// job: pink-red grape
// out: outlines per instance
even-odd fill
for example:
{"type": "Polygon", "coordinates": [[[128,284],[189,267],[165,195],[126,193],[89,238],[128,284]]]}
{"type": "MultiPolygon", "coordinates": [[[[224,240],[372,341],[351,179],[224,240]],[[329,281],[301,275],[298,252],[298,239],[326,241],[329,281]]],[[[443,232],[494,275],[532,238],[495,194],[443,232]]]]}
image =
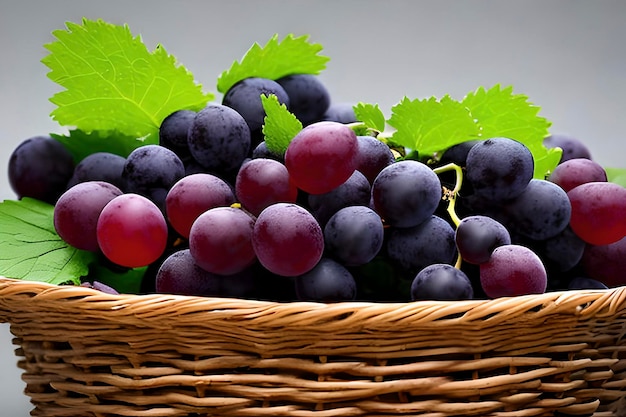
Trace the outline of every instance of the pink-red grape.
{"type": "Polygon", "coordinates": [[[312,214],[299,205],[288,203],[276,203],[263,210],[257,218],[254,228],[252,241],[254,249],[260,263],[268,270],[278,275],[285,276],[295,276],[303,274],[312,269],[320,261],[324,248],[324,241],[323,232],[319,224],[312,214]]]}
{"type": "Polygon", "coordinates": [[[212,208],[218,207],[229,206],[235,202],[235,196],[231,187],[225,181],[214,175],[205,173],[195,173],[182,178],[169,190],[165,200],[167,217],[172,227],[184,238],[188,238],[191,227],[194,221],[204,212],[212,208]]]}
{"type": "Polygon", "coordinates": [[[324,121],[311,124],[300,131],[292,140],[287,148],[285,155],[285,164],[290,175],[297,187],[310,194],[320,194],[328,192],[345,182],[352,174],[356,168],[358,152],[358,141],[354,131],[341,123],[324,121]]]}
{"type": "Polygon", "coordinates": [[[547,288],[547,275],[545,267],[539,257],[530,249],[524,246],[513,244],[496,247],[487,263],[480,264],[480,279],[481,285],[486,295],[492,298],[544,293],[547,288]]]}
{"type": "Polygon", "coordinates": [[[76,184],[61,195],[55,206],[53,220],[55,229],[60,237],[68,244],[78,249],[95,252],[99,251],[97,236],[97,224],[100,214],[105,206],[114,198],[123,193],[119,188],[109,183],[100,181],[89,181],[76,184]]]}
{"type": "Polygon", "coordinates": [[[570,224],[573,231],[585,242],[595,245],[606,245],[617,241],[626,236],[626,188],[614,183],[606,182],[590,182],[578,186],[572,189],[567,193],[571,203],[572,209],[570,224]]]}
{"type": "Polygon", "coordinates": [[[104,256],[112,262],[121,266],[132,268],[146,266],[157,260],[165,251],[168,238],[168,229],[166,221],[160,209],[151,200],[138,194],[128,193],[116,197],[104,206],[97,223],[97,237],[99,246],[104,256]]]}
{"type": "Polygon", "coordinates": [[[232,207],[217,207],[206,211],[197,218],[192,225],[189,236],[189,247],[192,255],[199,266],[211,273],[223,275],[231,275],[242,271],[251,265],[256,259],[252,243],[252,233],[254,225],[254,219],[243,210],[232,207]]]}

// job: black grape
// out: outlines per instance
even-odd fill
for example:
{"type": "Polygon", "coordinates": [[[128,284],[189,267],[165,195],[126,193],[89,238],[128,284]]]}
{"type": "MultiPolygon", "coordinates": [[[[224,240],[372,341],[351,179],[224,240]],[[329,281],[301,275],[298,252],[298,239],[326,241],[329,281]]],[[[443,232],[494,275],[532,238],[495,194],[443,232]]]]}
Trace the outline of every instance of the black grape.
{"type": "Polygon", "coordinates": [[[236,171],[247,157],[251,146],[250,130],[243,117],[236,111],[229,107],[218,104],[209,104],[204,109],[197,113],[189,129],[188,140],[189,149],[194,159],[211,174],[222,176],[236,171]]]}
{"type": "Polygon", "coordinates": [[[310,194],[308,197],[308,204],[311,211],[322,227],[326,224],[330,217],[340,209],[344,207],[361,205],[362,206],[369,206],[371,189],[370,184],[363,174],[355,170],[348,180],[331,191],[323,194],[310,194]]]}
{"type": "Polygon", "coordinates": [[[367,178],[370,183],[373,183],[377,175],[386,167],[395,162],[394,156],[389,147],[378,139],[371,136],[357,136],[358,144],[358,152],[356,169],[362,173],[367,178]]]}
{"type": "Polygon", "coordinates": [[[177,155],[172,151],[160,145],[144,145],[131,152],[127,158],[122,172],[122,176],[125,182],[125,191],[138,194],[147,197],[160,207],[164,212],[165,208],[165,198],[170,188],[185,175],[185,169],[183,163],[177,155]]]}
{"type": "Polygon", "coordinates": [[[547,180],[532,179],[522,193],[505,203],[503,207],[503,223],[512,231],[528,238],[536,240],[543,240],[556,235],[565,229],[569,223],[572,209],[567,193],[559,186],[547,180]]]}
{"type": "Polygon", "coordinates": [[[356,282],[351,274],[345,267],[333,260],[328,258],[321,258],[317,265],[310,271],[302,275],[295,277],[295,286],[297,298],[302,301],[334,302],[355,300],[357,289],[356,282]]]}
{"type": "Polygon", "coordinates": [[[127,159],[119,155],[107,152],[96,152],[87,156],[76,165],[72,176],[68,184],[68,188],[80,183],[90,181],[103,181],[114,185],[122,190],[125,190],[125,182],[122,176],[123,169],[127,159]]]}
{"type": "Polygon", "coordinates": [[[379,215],[369,207],[361,206],[350,206],[338,210],[330,219],[324,229],[325,247],[329,254],[342,264],[348,266],[356,266],[368,263],[379,253],[383,245],[384,229],[382,221],[379,215]]]}
{"type": "Polygon", "coordinates": [[[534,162],[532,154],[526,146],[519,142],[506,138],[492,138],[476,144],[469,150],[466,161],[466,178],[471,184],[475,193],[486,200],[495,201],[501,201],[513,198],[520,194],[526,187],[534,175],[534,162]]]}
{"type": "Polygon", "coordinates": [[[185,163],[192,158],[187,141],[189,128],[195,118],[196,112],[189,110],[179,110],[166,117],[161,123],[159,131],[159,144],[175,152],[181,159],[185,163]]]}
{"type": "Polygon", "coordinates": [[[413,280],[411,286],[411,298],[413,301],[426,300],[449,301],[467,300],[473,298],[473,290],[471,282],[464,272],[448,264],[432,264],[420,271],[413,280]]]}
{"type": "Polygon", "coordinates": [[[576,158],[581,158],[592,159],[591,153],[581,140],[570,135],[566,134],[553,134],[544,139],[544,145],[549,148],[553,148],[557,147],[562,149],[562,155],[560,161],[560,163],[576,158]]]}
{"type": "Polygon", "coordinates": [[[290,103],[289,97],[284,88],[275,81],[269,79],[257,77],[251,77],[243,80],[232,86],[225,94],[222,100],[222,104],[235,110],[244,118],[248,125],[251,132],[256,132],[260,130],[264,122],[265,112],[262,105],[261,96],[263,94],[267,96],[274,94],[280,103],[285,105],[289,109],[290,103]]]}
{"type": "Polygon", "coordinates": [[[412,160],[404,160],[390,165],[383,169],[376,178],[372,186],[372,200],[375,209],[390,226],[397,227],[414,227],[426,220],[434,213],[438,206],[442,196],[441,183],[438,176],[426,165],[420,162],[412,160]]]}
{"type": "Polygon", "coordinates": [[[345,124],[354,123],[358,121],[353,108],[355,104],[351,103],[342,102],[338,103],[331,103],[329,107],[321,119],[327,121],[332,121],[341,123],[345,124]]]}
{"type": "Polygon", "coordinates": [[[59,142],[48,136],[35,136],[20,143],[10,156],[8,164],[8,179],[11,187],[19,198],[29,197],[53,204],[67,188],[68,183],[72,177],[75,164],[72,156],[66,148],[59,142]]]}
{"type": "Polygon", "coordinates": [[[442,166],[448,163],[453,163],[459,166],[464,167],[466,166],[467,157],[469,152],[474,145],[480,142],[480,140],[469,140],[453,146],[444,151],[439,161],[442,166]]]}
{"type": "Polygon", "coordinates": [[[457,253],[454,237],[454,230],[450,224],[440,217],[434,215],[417,226],[409,228],[391,228],[386,243],[386,251],[389,258],[410,275],[414,276],[426,266],[437,263],[453,264],[457,253]]]}
{"type": "Polygon", "coordinates": [[[489,260],[491,254],[495,248],[502,245],[511,243],[511,238],[507,229],[500,223],[494,219],[486,216],[479,215],[469,216],[464,218],[457,227],[455,234],[455,241],[459,252],[464,261],[473,264],[480,264],[489,260]]]}
{"type": "Polygon", "coordinates": [[[576,290],[599,289],[608,289],[608,287],[603,283],[597,280],[591,278],[585,277],[575,277],[570,281],[568,286],[568,290],[576,290]]]}
{"type": "Polygon", "coordinates": [[[567,226],[564,230],[553,236],[544,240],[530,242],[527,245],[535,251],[544,263],[548,272],[558,273],[570,271],[576,266],[582,258],[586,245],[586,243],[574,233],[571,227],[567,226]]]}
{"type": "Polygon", "coordinates": [[[253,150],[251,155],[252,159],[256,159],[260,158],[271,159],[284,163],[284,155],[280,155],[273,152],[268,149],[266,145],[265,141],[261,141],[253,150]]]}
{"type": "Polygon", "coordinates": [[[309,74],[293,74],[278,79],[275,81],[283,87],[289,98],[289,109],[298,119],[305,126],[314,122],[320,121],[330,105],[330,97],[329,92],[317,76],[309,74]]]}

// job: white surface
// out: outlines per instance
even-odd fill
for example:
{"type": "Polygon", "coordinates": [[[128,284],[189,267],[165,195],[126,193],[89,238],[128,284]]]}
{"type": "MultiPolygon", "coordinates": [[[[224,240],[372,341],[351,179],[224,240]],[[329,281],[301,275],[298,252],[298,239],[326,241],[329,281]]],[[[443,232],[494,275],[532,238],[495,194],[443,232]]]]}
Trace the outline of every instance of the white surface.
{"type": "MultiPolygon", "coordinates": [[[[417,0],[377,1],[366,0],[286,1],[121,1],[117,0],[93,1],[65,0],[50,2],[0,0],[0,164],[5,167],[12,149],[29,136],[64,131],[47,117],[53,107],[47,100],[58,89],[46,76],[47,69],[39,61],[46,53],[42,44],[52,41],[51,30],[64,28],[64,21],[79,22],[82,17],[99,18],[116,23],[128,23],[133,33],[140,34],[151,49],[159,42],[191,70],[208,91],[214,91],[217,76],[244,53],[253,42],[265,43],[273,34],[310,34],[312,40],[325,46],[324,53],[332,59],[322,77],[336,101],[361,101],[377,103],[385,113],[405,95],[412,98],[449,94],[456,99],[479,86],[513,85],[515,92],[525,94],[543,109],[540,114],[553,121],[553,132],[569,132],[586,141],[595,159],[605,166],[624,167],[626,122],[626,55],[623,50],[626,37],[626,2],[619,0],[592,2],[556,0],[508,1],[421,1],[417,0]]],[[[16,366],[7,326],[3,324],[0,336],[0,361],[3,371],[0,375],[0,416],[26,417],[30,408],[16,366]]],[[[3,169],[0,175],[0,200],[14,197],[3,169]]]]}

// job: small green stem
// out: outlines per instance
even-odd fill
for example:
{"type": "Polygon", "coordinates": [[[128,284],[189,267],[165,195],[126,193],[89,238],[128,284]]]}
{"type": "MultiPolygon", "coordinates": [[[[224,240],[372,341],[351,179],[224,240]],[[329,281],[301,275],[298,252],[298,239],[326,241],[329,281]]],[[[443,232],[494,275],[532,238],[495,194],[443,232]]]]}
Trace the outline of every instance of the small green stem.
{"type": "Polygon", "coordinates": [[[444,189],[444,197],[448,202],[447,212],[448,212],[454,224],[458,227],[461,221],[455,211],[456,199],[461,188],[463,180],[463,173],[461,167],[453,163],[450,163],[432,170],[437,174],[440,174],[446,172],[454,170],[456,174],[456,179],[454,188],[452,190],[444,189]]]}
{"type": "MultiPolygon", "coordinates": [[[[452,163],[433,169],[433,171],[437,174],[454,170],[456,174],[456,179],[454,188],[451,190],[444,188],[444,197],[448,202],[447,212],[457,228],[461,221],[455,210],[457,196],[462,186],[463,176],[462,168],[454,163],[452,163]]],[[[454,267],[460,270],[463,259],[459,253],[454,267]]]]}

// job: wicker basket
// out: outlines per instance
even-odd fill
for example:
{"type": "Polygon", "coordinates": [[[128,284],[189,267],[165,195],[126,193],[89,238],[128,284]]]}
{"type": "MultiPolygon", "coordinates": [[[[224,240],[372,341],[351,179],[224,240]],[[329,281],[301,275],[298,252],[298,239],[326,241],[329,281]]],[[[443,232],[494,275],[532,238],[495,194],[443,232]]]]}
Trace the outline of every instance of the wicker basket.
{"type": "Polygon", "coordinates": [[[82,287],[59,286],[0,278],[0,321],[10,322],[28,395],[34,405],[33,416],[287,416],[310,417],[343,416],[585,416],[626,416],[626,286],[610,290],[573,291],[486,301],[391,303],[285,303],[163,295],[110,295],[82,287]]]}

